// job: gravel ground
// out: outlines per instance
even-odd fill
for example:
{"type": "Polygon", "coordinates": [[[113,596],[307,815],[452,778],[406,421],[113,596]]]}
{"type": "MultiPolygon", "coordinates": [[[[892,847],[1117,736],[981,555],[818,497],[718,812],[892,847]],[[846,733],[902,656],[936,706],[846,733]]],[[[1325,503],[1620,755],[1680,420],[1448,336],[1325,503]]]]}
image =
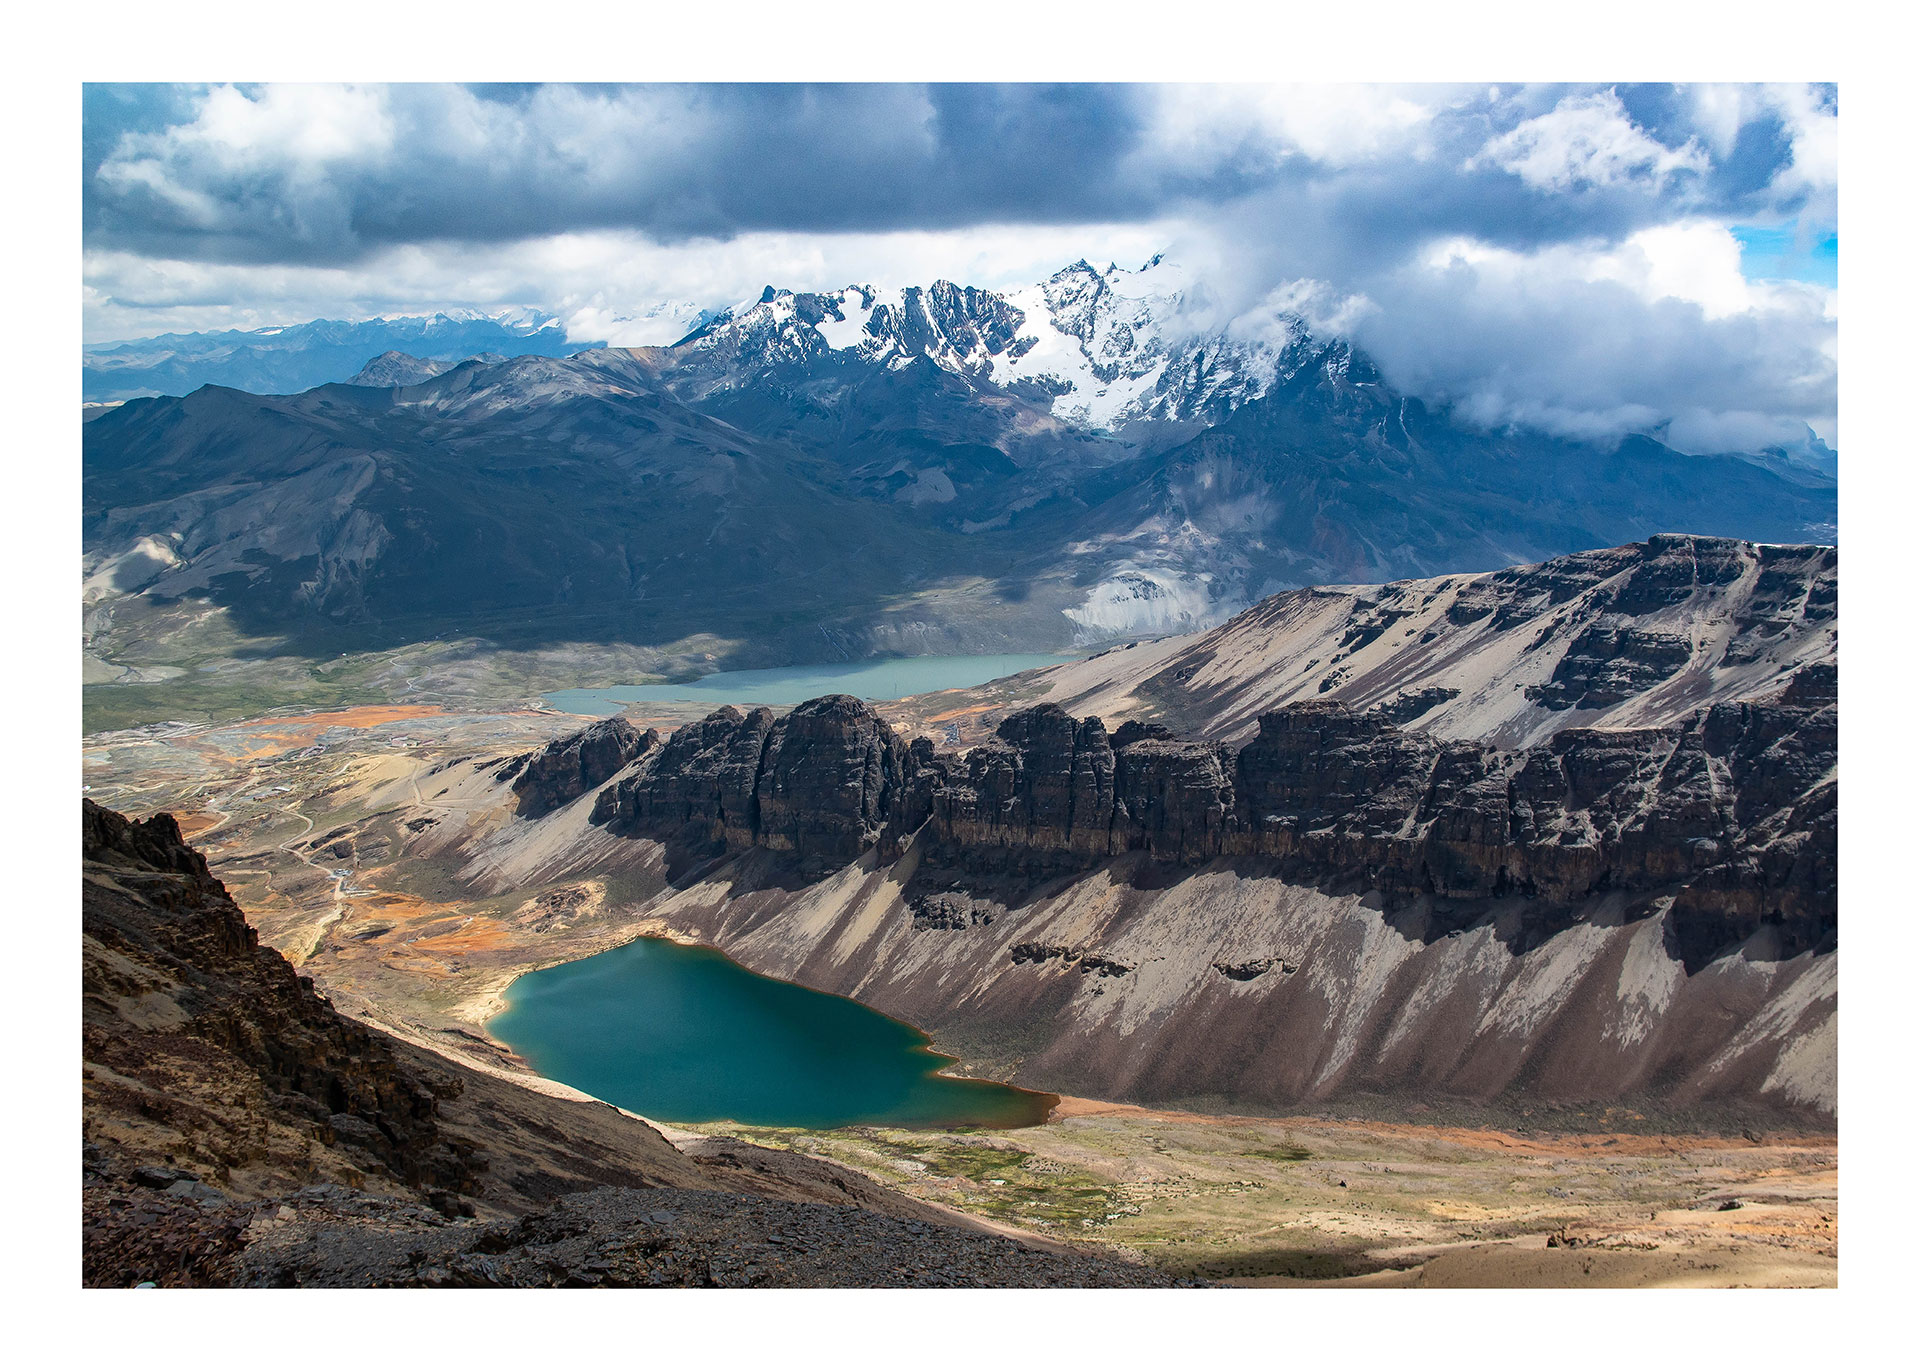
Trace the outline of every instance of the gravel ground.
{"type": "Polygon", "coordinates": [[[1095,1255],[1043,1253],[1006,1239],[834,1205],[793,1203],[682,1189],[596,1189],[563,1198],[545,1212],[509,1224],[450,1220],[417,1206],[330,1187],[313,1187],[256,1216],[234,1264],[233,1284],[250,1286],[607,1287],[1165,1287],[1177,1282],[1147,1268],[1095,1255]]]}

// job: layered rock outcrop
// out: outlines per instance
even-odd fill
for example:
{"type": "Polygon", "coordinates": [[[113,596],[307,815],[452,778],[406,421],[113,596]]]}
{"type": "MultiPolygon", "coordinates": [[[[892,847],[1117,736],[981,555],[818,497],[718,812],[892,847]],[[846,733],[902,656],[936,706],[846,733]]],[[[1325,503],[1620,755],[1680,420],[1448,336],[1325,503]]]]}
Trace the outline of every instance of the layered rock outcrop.
{"type": "Polygon", "coordinates": [[[1565,905],[1602,892],[1687,887],[1683,909],[1723,923],[1779,922],[1799,945],[1814,945],[1834,931],[1837,899],[1835,711],[1831,706],[1740,704],[1715,706],[1672,728],[1628,730],[1569,729],[1539,747],[1512,752],[1435,739],[1332,702],[1308,702],[1262,715],[1257,737],[1235,755],[1219,745],[1142,737],[1115,748],[1096,719],[1076,723],[1049,705],[1007,719],[999,743],[974,749],[934,798],[935,834],[963,845],[1098,856],[1144,850],[1161,860],[1191,864],[1225,856],[1276,856],[1298,880],[1467,899],[1523,895],[1565,905]]]}
{"type": "MultiPolygon", "coordinates": [[[[1664,727],[1715,704],[1772,698],[1796,671],[1838,655],[1838,551],[1831,546],[1758,544],[1723,538],[1662,534],[1643,543],[1585,552],[1481,575],[1454,574],[1375,586],[1315,587],[1273,595],[1210,631],[1156,645],[1116,649],[1030,677],[1020,701],[1056,703],[1077,716],[1154,719],[1188,736],[1239,744],[1254,736],[1261,714],[1304,700],[1331,699],[1434,734],[1512,749],[1537,745],[1565,727],[1664,727]]],[[[985,705],[966,717],[967,742],[991,728],[1010,706],[1007,693],[984,688],[942,706],[985,705]]]]}
{"type": "MultiPolygon", "coordinates": [[[[755,845],[820,861],[848,862],[879,842],[891,819],[904,819],[915,765],[909,749],[867,705],[851,696],[835,695],[808,701],[781,717],[762,707],[746,713],[731,705],[678,731],[629,778],[601,793],[591,818],[623,834],[670,835],[693,846],[739,850],[755,845]]],[[[930,748],[915,755],[924,763],[930,748]]]]}
{"type": "Polygon", "coordinates": [[[1837,914],[1837,714],[1829,675],[1815,670],[1772,703],[1718,704],[1668,728],[1564,730],[1541,745],[1512,752],[1428,736],[1332,701],[1300,702],[1261,716],[1258,734],[1242,749],[1170,738],[1163,729],[1128,724],[1110,735],[1099,718],[1076,720],[1049,704],[1008,716],[994,740],[957,757],[938,754],[922,739],[907,747],[867,705],[844,695],[808,702],[784,717],[726,709],[682,730],[597,801],[593,818],[623,833],[692,841],[710,854],[758,847],[842,864],[879,845],[888,856],[914,831],[973,860],[1061,873],[1130,852],[1189,867],[1221,858],[1272,857],[1299,883],[1466,900],[1516,897],[1566,907],[1603,893],[1676,892],[1690,961],[1766,922],[1778,926],[1789,947],[1812,947],[1833,936],[1837,914]]]}
{"type": "MultiPolygon", "coordinates": [[[[1357,1095],[1626,1102],[1702,1127],[1687,1111],[1725,1107],[1831,1120],[1837,1106],[1837,558],[1833,550],[1674,536],[1493,574],[1281,595],[1181,647],[1121,649],[1029,679],[966,713],[962,751],[904,742],[856,700],[812,701],[787,718],[726,710],[683,732],[603,790],[594,817],[665,844],[668,924],[761,972],[857,998],[939,1034],[979,1070],[1057,1092],[1216,1109],[1231,1100],[1278,1108],[1357,1095]],[[1052,703],[1021,705],[1053,678],[1052,703]]],[[[605,860],[602,837],[579,860],[605,860]]]]}
{"type": "Polygon", "coordinates": [[[525,757],[516,772],[509,770],[520,813],[532,818],[557,809],[604,784],[633,760],[662,745],[662,735],[654,728],[643,732],[622,716],[617,715],[561,738],[525,757]]]}

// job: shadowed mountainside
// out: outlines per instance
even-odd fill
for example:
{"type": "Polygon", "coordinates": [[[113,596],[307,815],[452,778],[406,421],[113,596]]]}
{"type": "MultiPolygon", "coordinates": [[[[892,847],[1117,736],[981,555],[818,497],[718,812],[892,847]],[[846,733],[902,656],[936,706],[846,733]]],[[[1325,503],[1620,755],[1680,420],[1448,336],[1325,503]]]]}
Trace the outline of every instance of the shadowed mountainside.
{"type": "MultiPolygon", "coordinates": [[[[981,370],[922,339],[905,315],[860,348],[831,348],[815,330],[707,332],[677,346],[463,363],[435,376],[393,361],[365,377],[413,384],[327,386],[285,397],[208,386],[186,397],[132,400],[83,427],[86,603],[128,622],[182,601],[223,606],[241,632],[372,649],[424,641],[459,629],[509,646],[566,642],[668,643],[702,632],[747,642],[758,664],[883,652],[1031,650],[1202,628],[1284,587],[1488,569],[1677,529],[1763,540],[1830,539],[1836,518],[1835,482],[1804,464],[1679,454],[1642,437],[1606,450],[1527,431],[1482,434],[1393,391],[1350,344],[1294,337],[1285,368],[1199,420],[1141,417],[1123,434],[1062,419],[1049,392],[981,370]]],[[[963,337],[999,337],[990,307],[963,337]]]]}

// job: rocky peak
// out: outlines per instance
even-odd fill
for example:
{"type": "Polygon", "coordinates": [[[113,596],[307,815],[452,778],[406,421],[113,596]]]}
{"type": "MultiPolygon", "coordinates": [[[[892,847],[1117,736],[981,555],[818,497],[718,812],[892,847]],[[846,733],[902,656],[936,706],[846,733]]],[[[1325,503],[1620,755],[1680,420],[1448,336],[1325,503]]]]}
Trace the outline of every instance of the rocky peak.
{"type": "Polygon", "coordinates": [[[631,762],[663,744],[661,734],[653,728],[643,732],[623,716],[616,715],[557,740],[527,756],[503,773],[502,778],[511,775],[521,815],[535,817],[561,807],[601,786],[631,762]]]}
{"type": "Polygon", "coordinates": [[[186,842],[172,814],[160,813],[138,823],[83,798],[82,847],[83,861],[128,872],[161,872],[181,875],[210,888],[225,889],[211,876],[203,855],[186,842]]]}
{"type": "Polygon", "coordinates": [[[778,720],[767,736],[757,775],[754,840],[761,846],[839,862],[851,860],[879,841],[888,813],[889,789],[900,782],[904,749],[890,728],[860,699],[842,693],[804,702],[778,720]]]}
{"type": "Polygon", "coordinates": [[[663,746],[644,757],[633,775],[602,793],[591,818],[620,832],[673,839],[695,851],[741,850],[757,846],[792,852],[806,859],[849,861],[879,841],[907,765],[907,748],[869,706],[853,696],[835,695],[808,701],[781,717],[762,707],[747,714],[730,705],[676,731],[663,746]]]}
{"type": "Polygon", "coordinates": [[[992,357],[1025,351],[1016,340],[1024,315],[1001,295],[940,280],[929,287],[910,287],[901,292],[897,303],[876,303],[866,329],[874,347],[884,352],[890,346],[901,358],[926,357],[945,369],[974,377],[990,369],[992,357]]]}
{"type": "Polygon", "coordinates": [[[1194,290],[1184,269],[1159,255],[1136,271],[1076,262],[1034,286],[1005,293],[946,282],[886,289],[858,285],[821,293],[796,293],[769,286],[758,299],[727,309],[675,346],[678,363],[714,390],[735,389],[767,374],[815,379],[845,365],[904,366],[923,359],[955,375],[1007,388],[1015,394],[1050,397],[1054,417],[1086,428],[1116,428],[1142,418],[1215,423],[1309,365],[1347,371],[1350,349],[1315,343],[1298,317],[1266,309],[1225,323],[1192,312],[1194,290]]]}
{"type": "Polygon", "coordinates": [[[1083,258],[1057,272],[1039,287],[1055,327],[1089,347],[1094,343],[1100,304],[1110,290],[1107,279],[1083,258]]]}
{"type": "Polygon", "coordinates": [[[439,375],[450,369],[454,364],[445,360],[421,358],[396,350],[389,350],[372,359],[357,373],[347,381],[347,385],[377,387],[396,387],[417,384],[439,375]]]}

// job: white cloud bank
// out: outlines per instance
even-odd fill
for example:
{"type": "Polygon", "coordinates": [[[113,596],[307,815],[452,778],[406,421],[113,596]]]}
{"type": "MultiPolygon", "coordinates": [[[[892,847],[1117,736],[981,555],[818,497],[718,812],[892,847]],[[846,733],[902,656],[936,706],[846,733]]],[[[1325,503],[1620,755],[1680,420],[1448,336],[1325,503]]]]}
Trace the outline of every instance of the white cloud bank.
{"type": "Polygon", "coordinates": [[[1618,94],[1611,90],[1562,100],[1551,111],[1525,121],[1494,139],[1464,165],[1469,170],[1491,165],[1514,174],[1535,190],[1562,192],[1641,182],[1658,189],[1669,176],[1682,171],[1705,172],[1710,166],[1706,152],[1691,140],[1677,148],[1668,148],[1632,122],[1618,94]]]}
{"type": "Polygon", "coordinates": [[[94,139],[83,299],[88,340],[466,307],[536,306],[558,314],[574,337],[640,345],[669,342],[690,315],[778,287],[813,289],[951,281],[997,289],[1031,283],[1077,258],[1133,266],[1170,245],[1208,290],[1194,308],[1196,326],[1253,329],[1279,309],[1366,346],[1393,384],[1488,425],[1524,423],[1591,438],[1655,429],[1694,449],[1796,439],[1806,425],[1835,438],[1837,293],[1816,286],[1745,279],[1735,223],[1831,225],[1837,191],[1838,105],[1832,88],[1785,85],[1668,87],[1256,86],[1177,85],[1122,87],[549,87],[504,97],[451,87],[212,87],[142,115],[137,99],[110,106],[94,139]]]}

